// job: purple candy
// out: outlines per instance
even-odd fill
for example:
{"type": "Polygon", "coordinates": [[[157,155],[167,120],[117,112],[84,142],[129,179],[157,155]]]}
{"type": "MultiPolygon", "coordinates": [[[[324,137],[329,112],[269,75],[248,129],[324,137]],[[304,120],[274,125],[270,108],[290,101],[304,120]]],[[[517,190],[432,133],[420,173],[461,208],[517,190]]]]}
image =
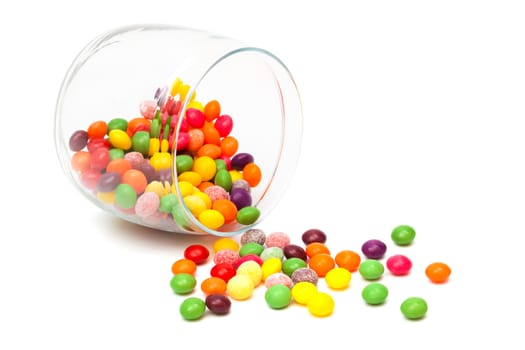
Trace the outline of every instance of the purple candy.
{"type": "Polygon", "coordinates": [[[238,188],[239,189],[234,189],[230,194],[230,200],[234,203],[238,210],[248,206],[251,206],[252,202],[252,198],[249,192],[245,191],[244,189],[238,188]]]}
{"type": "Polygon", "coordinates": [[[148,183],[149,183],[155,180],[157,175],[155,169],[151,165],[149,161],[146,160],[136,166],[136,170],[140,170],[146,177],[148,183]]]}
{"type": "Polygon", "coordinates": [[[168,182],[171,186],[172,182],[172,173],[171,169],[162,169],[156,172],[156,180],[161,182],[163,184],[166,182],[168,182]]]}
{"type": "Polygon", "coordinates": [[[283,248],[283,252],[286,258],[288,259],[293,257],[301,259],[305,261],[307,261],[307,255],[305,249],[304,249],[300,246],[293,244],[288,244],[283,248]]]}
{"type": "Polygon", "coordinates": [[[231,162],[231,168],[237,170],[242,170],[244,167],[246,165],[254,162],[254,158],[251,154],[247,153],[238,153],[232,157],[231,162]]]}
{"type": "Polygon", "coordinates": [[[88,138],[88,134],[86,131],[82,130],[76,130],[71,136],[69,140],[69,146],[72,151],[76,152],[81,150],[85,147],[87,146],[88,138]]]}
{"type": "Polygon", "coordinates": [[[103,174],[102,174],[99,179],[97,185],[97,190],[101,192],[110,192],[114,190],[119,184],[121,180],[121,177],[119,173],[115,172],[108,172],[103,174]]]}
{"type": "Polygon", "coordinates": [[[372,239],[367,241],[362,245],[361,249],[363,253],[367,258],[372,259],[379,259],[383,257],[385,255],[387,248],[385,243],[379,240],[375,239],[372,239]]]}

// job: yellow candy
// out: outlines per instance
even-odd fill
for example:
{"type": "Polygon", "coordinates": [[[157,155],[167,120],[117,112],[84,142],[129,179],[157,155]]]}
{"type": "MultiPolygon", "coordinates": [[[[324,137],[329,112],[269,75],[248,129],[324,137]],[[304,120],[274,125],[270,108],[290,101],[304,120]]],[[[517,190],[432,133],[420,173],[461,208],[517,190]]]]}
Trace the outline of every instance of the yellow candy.
{"type": "Polygon", "coordinates": [[[198,172],[192,171],[186,171],[178,176],[178,181],[186,181],[190,183],[195,187],[199,185],[202,181],[202,177],[198,172]]]}
{"type": "Polygon", "coordinates": [[[159,152],[160,148],[160,140],[157,138],[150,138],[149,148],[148,150],[148,154],[150,157],[157,152],[159,152]]]}
{"type": "Polygon", "coordinates": [[[146,192],[152,192],[156,193],[159,197],[161,197],[167,194],[165,188],[165,186],[159,181],[152,181],[146,186],[145,191],[146,192]]]}
{"type": "Polygon", "coordinates": [[[202,181],[208,181],[214,178],[217,170],[217,167],[214,159],[208,156],[202,156],[195,159],[193,165],[192,170],[200,174],[202,181]]]}
{"type": "MultiPolygon", "coordinates": [[[[194,191],[195,187],[190,182],[186,181],[178,181],[178,184],[180,192],[182,197],[185,197],[194,193],[194,191]]],[[[172,190],[172,193],[176,193],[176,192],[172,190]]]]}
{"type": "Polygon", "coordinates": [[[256,262],[252,260],[248,260],[241,264],[237,269],[236,275],[242,275],[242,274],[246,275],[250,277],[253,283],[254,287],[256,287],[261,283],[262,279],[262,270],[260,265],[256,262]]]}
{"type": "Polygon", "coordinates": [[[221,238],[220,238],[214,242],[213,247],[214,252],[217,252],[222,250],[229,249],[234,251],[238,251],[239,249],[239,245],[236,241],[231,238],[225,237],[221,238]]]}
{"type": "Polygon", "coordinates": [[[225,220],[223,215],[218,211],[213,209],[205,209],[199,214],[198,218],[201,223],[205,226],[210,229],[215,230],[224,225],[225,220]]]}
{"type": "Polygon", "coordinates": [[[187,109],[193,108],[196,109],[200,110],[202,112],[204,111],[204,107],[202,103],[198,101],[192,101],[187,105],[187,109]]]}
{"type": "Polygon", "coordinates": [[[320,317],[324,317],[328,316],[333,313],[334,308],[335,304],[333,298],[329,294],[322,292],[318,292],[307,302],[307,307],[310,313],[315,316],[320,317]]]}
{"type": "Polygon", "coordinates": [[[282,271],[282,260],[279,258],[275,257],[267,259],[263,262],[262,267],[261,265],[263,276],[262,274],[262,279],[265,280],[271,275],[282,271]]]}
{"type": "Polygon", "coordinates": [[[180,99],[181,101],[185,101],[188,93],[190,89],[190,86],[186,84],[182,84],[179,89],[178,94],[179,92],[180,99]]]}
{"type": "Polygon", "coordinates": [[[340,267],[336,267],[326,273],[325,278],[327,284],[330,288],[339,290],[340,289],[344,289],[348,287],[351,279],[351,273],[347,269],[340,267]]]}
{"type": "Polygon", "coordinates": [[[254,286],[251,278],[247,275],[240,274],[242,275],[236,275],[231,278],[227,283],[227,293],[232,299],[239,300],[245,300],[250,298],[253,294],[254,286]]]}
{"type": "Polygon", "coordinates": [[[183,198],[184,202],[188,208],[195,217],[199,217],[200,214],[207,209],[204,201],[201,197],[194,195],[189,195],[183,198]]]}
{"type": "Polygon", "coordinates": [[[240,171],[234,170],[230,170],[229,172],[231,177],[232,183],[238,180],[244,179],[243,178],[242,173],[240,171]]]}
{"type": "Polygon", "coordinates": [[[124,131],[119,129],[114,129],[109,132],[109,141],[111,145],[115,148],[117,148],[125,151],[130,149],[132,147],[132,143],[131,139],[128,134],[124,131]]]}
{"type": "Polygon", "coordinates": [[[172,165],[172,161],[171,154],[167,152],[158,152],[154,154],[153,154],[150,159],[150,163],[155,170],[158,171],[164,169],[170,169],[172,165]]]}
{"type": "Polygon", "coordinates": [[[295,284],[291,289],[292,297],[298,304],[302,305],[306,305],[312,298],[312,297],[318,293],[318,288],[313,283],[304,281],[300,281],[295,284]]]}
{"type": "Polygon", "coordinates": [[[115,192],[113,191],[109,192],[98,192],[97,194],[97,198],[102,202],[108,204],[114,204],[115,202],[115,192]]]}
{"type": "Polygon", "coordinates": [[[192,194],[201,197],[205,203],[207,209],[211,209],[212,203],[211,199],[210,198],[206,193],[200,191],[196,191],[192,194]]]}
{"type": "Polygon", "coordinates": [[[168,152],[169,150],[169,141],[165,139],[163,139],[161,143],[161,148],[160,146],[161,152],[168,152]]]}
{"type": "Polygon", "coordinates": [[[182,80],[180,78],[176,78],[172,85],[171,90],[170,92],[171,96],[175,96],[179,93],[180,89],[183,84],[182,80]]]}

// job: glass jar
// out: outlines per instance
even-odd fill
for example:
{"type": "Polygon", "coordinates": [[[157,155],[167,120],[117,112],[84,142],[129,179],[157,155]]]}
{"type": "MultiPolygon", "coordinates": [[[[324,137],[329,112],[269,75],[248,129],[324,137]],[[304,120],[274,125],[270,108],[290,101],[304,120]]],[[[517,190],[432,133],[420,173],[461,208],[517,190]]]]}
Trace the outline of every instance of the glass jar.
{"type": "Polygon", "coordinates": [[[98,36],[80,52],[67,71],[58,96],[55,119],[55,140],[58,156],[66,176],[83,195],[97,206],[127,221],[161,230],[189,234],[210,234],[220,236],[234,236],[260,223],[277,204],[289,184],[299,156],[302,134],[302,109],[297,87],[287,67],[273,54],[263,49],[246,45],[234,39],[192,28],[164,25],[135,25],[115,29],[98,36]]]}

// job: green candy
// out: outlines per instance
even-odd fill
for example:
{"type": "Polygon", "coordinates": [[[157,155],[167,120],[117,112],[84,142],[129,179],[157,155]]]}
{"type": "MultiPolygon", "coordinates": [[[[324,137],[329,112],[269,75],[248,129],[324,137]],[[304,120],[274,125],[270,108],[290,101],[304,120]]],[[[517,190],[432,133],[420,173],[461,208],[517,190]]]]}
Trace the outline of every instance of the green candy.
{"type": "Polygon", "coordinates": [[[400,225],[393,229],[392,233],[391,234],[391,238],[395,244],[403,246],[403,245],[407,245],[411,244],[415,237],[416,233],[414,229],[410,226],[406,225],[400,225]]]}
{"type": "Polygon", "coordinates": [[[205,313],[206,309],[206,305],[204,301],[196,297],[189,297],[182,302],[179,308],[180,315],[186,320],[197,320],[201,318],[205,313]]]}
{"type": "Polygon", "coordinates": [[[129,209],[133,207],[137,200],[137,195],[133,187],[128,184],[119,184],[115,189],[115,201],[117,205],[121,208],[125,209],[129,209]]]}
{"type": "Polygon", "coordinates": [[[177,155],[176,158],[176,170],[179,175],[183,173],[184,172],[189,171],[192,169],[193,165],[193,158],[189,155],[177,155]]]}
{"type": "Polygon", "coordinates": [[[170,282],[170,285],[175,294],[182,295],[187,294],[193,291],[196,285],[196,280],[194,276],[190,274],[186,273],[178,273],[173,276],[170,282]]]}
{"type": "Polygon", "coordinates": [[[124,151],[121,149],[117,148],[113,148],[109,150],[109,152],[110,160],[119,159],[123,158],[124,156],[124,151]]]}
{"type": "Polygon", "coordinates": [[[159,211],[166,213],[171,213],[173,210],[174,206],[178,204],[178,200],[176,195],[172,193],[168,193],[170,194],[165,195],[160,198],[160,202],[159,211]]]}
{"type": "Polygon", "coordinates": [[[258,208],[250,206],[246,206],[239,210],[237,214],[236,218],[238,222],[239,223],[243,225],[250,225],[256,222],[260,215],[260,212],[258,208]]]}
{"type": "Polygon", "coordinates": [[[303,268],[307,267],[307,263],[303,260],[299,258],[295,257],[292,257],[285,260],[284,261],[282,265],[282,269],[283,273],[284,273],[290,277],[296,269],[303,268]]]}
{"type": "Polygon", "coordinates": [[[361,294],[365,302],[370,305],[376,305],[384,303],[384,302],[388,296],[388,290],[386,286],[380,283],[373,282],[364,287],[361,294]]]}
{"type": "Polygon", "coordinates": [[[141,153],[145,156],[148,156],[149,151],[150,137],[149,132],[145,131],[137,131],[132,137],[132,146],[133,150],[141,153]]]}
{"type": "Polygon", "coordinates": [[[359,272],[364,279],[367,280],[376,280],[380,278],[383,274],[384,272],[384,267],[382,263],[377,260],[373,259],[369,259],[362,262],[359,267],[359,272]]]}
{"type": "Polygon", "coordinates": [[[264,250],[264,246],[258,243],[254,242],[249,242],[243,245],[242,245],[239,251],[239,255],[242,257],[250,254],[260,256],[261,254],[264,250]]]}
{"type": "Polygon", "coordinates": [[[410,297],[405,299],[403,303],[401,304],[400,309],[402,313],[406,318],[411,319],[419,319],[423,318],[428,310],[428,306],[425,300],[419,297],[410,297]]]}
{"type": "Polygon", "coordinates": [[[220,170],[227,170],[227,166],[225,161],[222,159],[217,159],[215,160],[217,171],[220,170]]]}
{"type": "Polygon", "coordinates": [[[265,298],[266,302],[270,308],[275,309],[282,309],[286,307],[290,304],[292,297],[290,288],[282,284],[276,284],[271,286],[266,290],[265,294],[265,298]]]}
{"type": "Polygon", "coordinates": [[[153,138],[159,138],[160,135],[161,123],[160,119],[153,119],[150,126],[150,136],[153,138]]]}
{"type": "Polygon", "coordinates": [[[126,131],[128,126],[128,123],[126,119],[122,118],[115,118],[111,120],[110,120],[107,125],[107,133],[109,134],[110,131],[115,130],[119,130],[126,131]]]}
{"type": "Polygon", "coordinates": [[[225,169],[221,169],[216,172],[214,180],[214,184],[220,186],[226,190],[228,192],[230,192],[232,188],[232,179],[230,173],[225,169]]]}
{"type": "MultiPolygon", "coordinates": [[[[182,228],[187,229],[191,228],[187,218],[187,217],[181,204],[177,202],[172,208],[171,213],[175,222],[182,228]]],[[[161,199],[161,204],[162,202],[162,198],[166,197],[167,196],[163,196],[161,199]]]]}

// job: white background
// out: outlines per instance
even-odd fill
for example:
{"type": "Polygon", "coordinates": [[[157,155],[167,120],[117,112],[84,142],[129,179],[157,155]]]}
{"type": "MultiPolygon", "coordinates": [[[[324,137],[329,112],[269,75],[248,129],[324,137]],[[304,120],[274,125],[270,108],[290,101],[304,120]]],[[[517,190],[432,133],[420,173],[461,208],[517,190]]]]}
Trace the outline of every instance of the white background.
{"type": "MultiPolygon", "coordinates": [[[[163,349],[190,348],[307,347],[436,349],[483,346],[523,350],[523,246],[524,224],[525,8],[520,1],[265,1],[256,4],[248,1],[117,1],[57,2],[5,2],[0,7],[1,44],[0,73],[3,164],[1,174],[2,229],[0,235],[0,349],[163,349]],[[397,279],[387,273],[381,281],[391,289],[386,305],[368,308],[359,297],[365,282],[355,273],[348,291],[331,292],[337,304],[331,317],[320,319],[310,316],[305,308],[294,305],[282,311],[269,310],[263,299],[264,287],[258,288],[250,301],[235,302],[228,317],[206,316],[198,322],[182,321],[177,309],[183,298],[172,293],[169,285],[171,265],[189,243],[213,244],[214,237],[199,238],[158,232],[122,222],[88,203],[65,179],[55,153],[53,139],[54,108],[61,81],[77,53],[96,35],[122,25],[152,22],[197,27],[230,36],[271,51],[287,64],[299,87],[304,107],[304,132],[302,152],[292,185],[269,217],[259,227],[267,232],[284,231],[299,245],[302,232],[313,226],[325,230],[331,250],[358,249],[366,239],[379,238],[390,244],[387,254],[404,253],[415,262],[411,275],[397,279]],[[411,295],[423,296],[430,305],[424,321],[406,321],[398,309],[402,299],[411,295]],[[422,272],[428,262],[445,261],[454,269],[448,284],[431,285],[422,272]],[[418,233],[413,246],[402,248],[392,245],[389,232],[399,224],[411,224],[418,233]]],[[[198,278],[207,277],[206,267],[200,268],[198,278]]]]}

